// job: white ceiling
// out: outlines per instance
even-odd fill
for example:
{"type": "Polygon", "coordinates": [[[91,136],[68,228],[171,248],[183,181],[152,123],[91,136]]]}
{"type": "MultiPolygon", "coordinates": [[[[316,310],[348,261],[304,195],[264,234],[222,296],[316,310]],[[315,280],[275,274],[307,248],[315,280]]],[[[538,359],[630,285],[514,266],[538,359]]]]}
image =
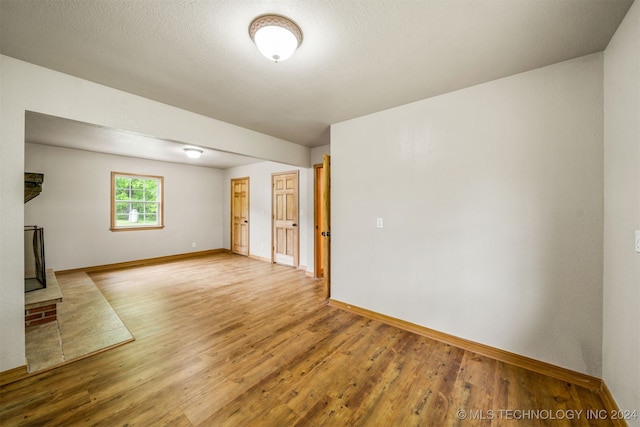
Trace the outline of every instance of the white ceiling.
{"type": "Polygon", "coordinates": [[[25,118],[25,140],[30,143],[55,146],[74,149],[178,163],[223,169],[255,163],[261,161],[254,158],[228,153],[204,147],[186,144],[176,141],[156,138],[125,131],[93,125],[81,122],[28,111],[25,118]],[[198,148],[203,151],[202,156],[197,159],[188,158],[183,150],[188,147],[198,148]]]}
{"type": "Polygon", "coordinates": [[[3,54],[310,147],[328,144],[330,124],[603,50],[633,1],[625,0],[176,0],[0,0],[0,49],[3,54]],[[257,50],[248,35],[248,26],[256,16],[267,13],[283,14],[298,23],[304,35],[303,43],[290,60],[276,64],[264,58],[257,50]]]}

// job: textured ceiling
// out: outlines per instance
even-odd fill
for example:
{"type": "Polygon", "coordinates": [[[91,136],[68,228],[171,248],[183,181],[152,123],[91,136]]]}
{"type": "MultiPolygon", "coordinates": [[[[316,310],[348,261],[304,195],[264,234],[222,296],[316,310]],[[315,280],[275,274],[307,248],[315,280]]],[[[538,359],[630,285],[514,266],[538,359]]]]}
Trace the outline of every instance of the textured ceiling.
{"type": "Polygon", "coordinates": [[[260,0],[0,0],[0,47],[3,54],[310,147],[328,144],[330,124],[521,72],[603,50],[633,1],[629,0],[283,0],[278,1],[260,0]],[[248,26],[256,16],[267,13],[283,14],[298,23],[304,35],[303,44],[290,60],[276,64],[265,59],[257,50],[248,36],[248,26]]]}

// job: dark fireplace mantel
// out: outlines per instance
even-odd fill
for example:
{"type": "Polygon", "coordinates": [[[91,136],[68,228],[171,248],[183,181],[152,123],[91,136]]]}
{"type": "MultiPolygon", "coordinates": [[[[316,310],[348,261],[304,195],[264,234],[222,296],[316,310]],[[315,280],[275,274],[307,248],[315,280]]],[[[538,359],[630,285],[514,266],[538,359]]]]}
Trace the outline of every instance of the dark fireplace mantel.
{"type": "Polygon", "coordinates": [[[25,173],[24,196],[24,203],[26,203],[40,194],[42,190],[42,186],[44,179],[44,175],[39,173],[25,173]]]}

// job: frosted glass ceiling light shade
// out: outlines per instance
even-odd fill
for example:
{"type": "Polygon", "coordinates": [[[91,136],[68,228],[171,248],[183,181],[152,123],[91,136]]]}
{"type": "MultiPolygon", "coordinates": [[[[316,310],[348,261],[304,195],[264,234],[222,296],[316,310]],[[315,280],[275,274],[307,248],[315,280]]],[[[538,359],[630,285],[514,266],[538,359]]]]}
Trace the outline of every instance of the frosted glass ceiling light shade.
{"type": "Polygon", "coordinates": [[[267,58],[276,62],[283,61],[291,57],[302,42],[302,33],[299,27],[292,21],[284,17],[276,15],[265,15],[257,18],[252,22],[249,28],[249,34],[261,53],[267,58]]]}
{"type": "Polygon", "coordinates": [[[196,159],[200,157],[203,153],[203,150],[195,148],[185,148],[183,149],[188,158],[196,159]]]}

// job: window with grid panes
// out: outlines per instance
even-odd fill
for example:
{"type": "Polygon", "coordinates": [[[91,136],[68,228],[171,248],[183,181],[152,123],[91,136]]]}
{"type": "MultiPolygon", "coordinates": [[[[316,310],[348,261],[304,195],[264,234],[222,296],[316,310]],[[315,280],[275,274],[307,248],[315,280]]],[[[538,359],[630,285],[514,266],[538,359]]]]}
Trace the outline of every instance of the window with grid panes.
{"type": "Polygon", "coordinates": [[[159,176],[144,175],[116,172],[111,172],[111,231],[118,231],[163,228],[163,177],[159,176]]]}

